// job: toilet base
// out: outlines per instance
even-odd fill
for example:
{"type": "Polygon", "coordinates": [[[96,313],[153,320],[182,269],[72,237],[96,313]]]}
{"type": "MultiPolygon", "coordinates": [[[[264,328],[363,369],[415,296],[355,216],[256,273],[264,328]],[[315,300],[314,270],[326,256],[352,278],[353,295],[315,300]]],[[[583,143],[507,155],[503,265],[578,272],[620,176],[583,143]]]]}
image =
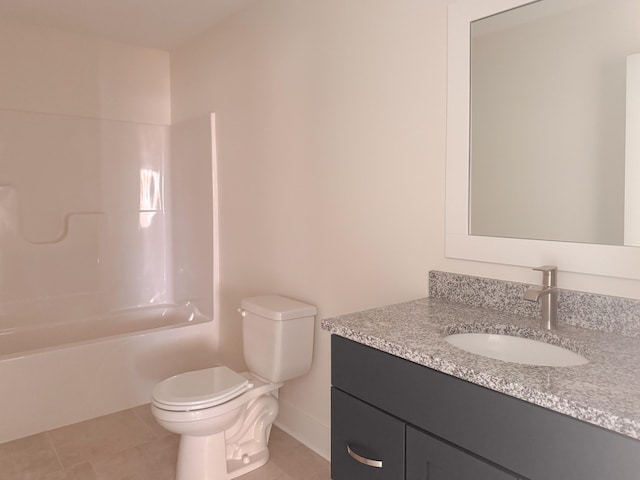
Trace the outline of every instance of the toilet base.
{"type": "Polygon", "coordinates": [[[161,425],[171,431],[181,434],[176,471],[176,480],[229,480],[245,474],[266,464],[269,459],[268,443],[272,425],[278,413],[277,391],[283,384],[270,384],[242,373],[254,383],[253,388],[236,399],[237,408],[230,401],[226,413],[212,416],[203,411],[183,412],[166,412],[152,406],[153,414],[161,425]],[[216,425],[226,429],[216,432],[216,425]],[[193,420],[193,416],[199,416],[203,418],[193,420]],[[209,434],[210,430],[216,433],[209,434]]]}
{"type": "Polygon", "coordinates": [[[269,460],[268,443],[272,425],[278,413],[278,401],[272,394],[267,393],[249,402],[243,411],[239,420],[229,429],[225,432],[226,440],[226,448],[227,470],[230,479],[242,475],[263,465],[269,460]]]}
{"type": "Polygon", "coordinates": [[[176,468],[176,480],[230,480],[245,474],[266,464],[270,457],[268,447],[266,446],[250,455],[246,454],[240,459],[225,459],[225,439],[224,432],[204,437],[188,436],[181,436],[180,443],[178,461],[176,468]]]}
{"type": "Polygon", "coordinates": [[[266,448],[261,451],[255,453],[249,457],[249,464],[242,460],[227,460],[227,466],[228,478],[232,479],[245,474],[266,464],[270,457],[268,448],[266,448]]]}
{"type": "Polygon", "coordinates": [[[216,434],[207,436],[194,436],[182,435],[180,439],[180,443],[176,468],[176,480],[226,480],[228,479],[225,455],[225,442],[224,431],[216,434]]]}

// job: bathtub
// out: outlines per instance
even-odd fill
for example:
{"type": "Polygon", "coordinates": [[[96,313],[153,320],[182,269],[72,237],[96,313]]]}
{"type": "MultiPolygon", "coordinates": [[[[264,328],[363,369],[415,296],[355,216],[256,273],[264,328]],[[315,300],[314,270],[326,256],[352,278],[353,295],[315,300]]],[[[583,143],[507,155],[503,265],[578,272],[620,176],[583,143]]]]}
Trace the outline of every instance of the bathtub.
{"type": "Polygon", "coordinates": [[[215,365],[215,353],[217,349],[217,326],[190,304],[147,307],[118,312],[58,324],[5,329],[0,331],[0,443],[136,406],[149,402],[151,389],[158,381],[180,372],[215,365]]]}
{"type": "Polygon", "coordinates": [[[0,331],[0,362],[13,357],[26,355],[61,347],[93,342],[100,339],[107,339],[139,333],[200,323],[208,320],[191,303],[180,305],[165,305],[137,308],[96,316],[89,318],[43,325],[7,328],[0,331]]]}

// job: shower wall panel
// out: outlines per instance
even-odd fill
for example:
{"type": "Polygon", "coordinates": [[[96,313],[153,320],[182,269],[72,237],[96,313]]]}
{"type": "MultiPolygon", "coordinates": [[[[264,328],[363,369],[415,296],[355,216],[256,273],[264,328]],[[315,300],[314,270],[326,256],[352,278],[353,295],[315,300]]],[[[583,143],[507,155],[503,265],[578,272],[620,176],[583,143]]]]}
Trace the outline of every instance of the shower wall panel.
{"type": "Polygon", "coordinates": [[[215,299],[217,284],[214,278],[217,274],[218,265],[213,261],[217,254],[216,216],[217,212],[217,179],[215,153],[215,115],[201,115],[191,119],[173,124],[171,128],[171,162],[169,172],[171,190],[170,195],[171,201],[173,292],[176,300],[180,303],[187,301],[193,303],[201,313],[211,318],[218,318],[214,310],[218,305],[215,299]]]}
{"type": "Polygon", "coordinates": [[[169,246],[164,201],[164,183],[168,127],[36,113],[0,111],[0,277],[0,328],[13,321],[20,325],[58,321],[110,311],[171,301],[167,271],[169,246]]]}

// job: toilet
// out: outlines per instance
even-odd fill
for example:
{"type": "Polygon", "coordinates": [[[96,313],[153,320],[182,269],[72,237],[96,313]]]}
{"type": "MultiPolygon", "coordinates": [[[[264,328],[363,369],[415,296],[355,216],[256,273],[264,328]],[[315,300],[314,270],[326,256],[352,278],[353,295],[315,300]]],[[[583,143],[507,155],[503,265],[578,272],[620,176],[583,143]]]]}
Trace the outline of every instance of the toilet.
{"type": "Polygon", "coordinates": [[[317,311],[315,306],[278,295],[263,295],[242,300],[239,312],[242,318],[244,358],[249,371],[238,373],[223,365],[179,374],[157,384],[152,391],[152,412],[158,423],[167,430],[181,435],[176,471],[176,480],[227,480],[243,475],[265,464],[269,459],[268,441],[272,425],[278,413],[277,391],[285,381],[304,375],[309,371],[312,361],[314,322],[317,311]]]}

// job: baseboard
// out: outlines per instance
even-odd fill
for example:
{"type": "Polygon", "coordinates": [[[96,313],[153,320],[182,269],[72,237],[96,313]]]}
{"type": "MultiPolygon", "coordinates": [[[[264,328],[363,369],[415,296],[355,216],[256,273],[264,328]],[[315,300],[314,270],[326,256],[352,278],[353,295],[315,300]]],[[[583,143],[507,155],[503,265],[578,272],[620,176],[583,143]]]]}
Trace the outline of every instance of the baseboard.
{"type": "Polygon", "coordinates": [[[279,403],[279,413],[275,423],[276,426],[299,441],[325,459],[330,461],[330,426],[324,424],[317,419],[288,403],[280,398],[279,403]]]}

